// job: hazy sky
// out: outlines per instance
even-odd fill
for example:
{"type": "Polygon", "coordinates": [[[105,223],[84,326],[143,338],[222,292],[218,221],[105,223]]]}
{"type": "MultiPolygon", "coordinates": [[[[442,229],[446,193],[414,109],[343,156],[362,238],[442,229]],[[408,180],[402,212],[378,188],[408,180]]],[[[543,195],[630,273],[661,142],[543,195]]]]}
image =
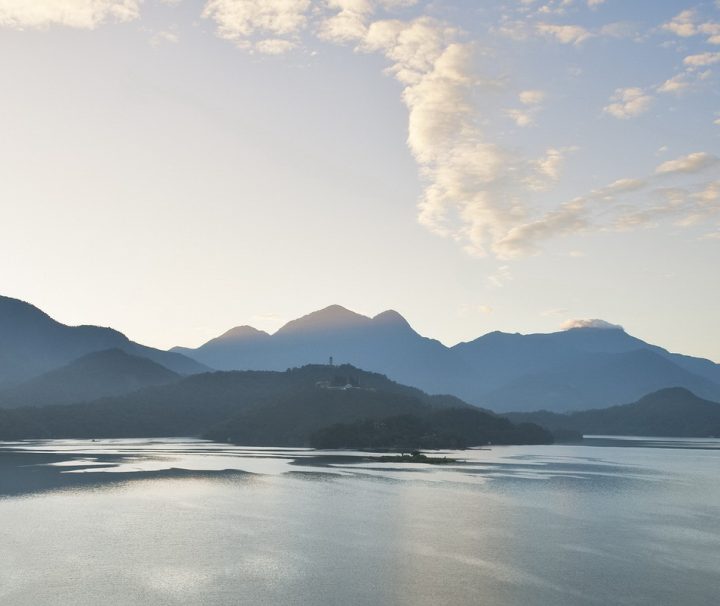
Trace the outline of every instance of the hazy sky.
{"type": "Polygon", "coordinates": [[[398,310],[422,333],[452,344],[491,331],[550,332],[572,318],[600,318],[623,325],[630,333],[676,351],[720,359],[720,2],[667,0],[527,0],[488,1],[339,0],[0,0],[0,293],[32,301],[62,322],[110,325],[152,346],[197,345],[239,323],[272,331],[287,320],[335,302],[370,316],[390,307],[398,310]]]}

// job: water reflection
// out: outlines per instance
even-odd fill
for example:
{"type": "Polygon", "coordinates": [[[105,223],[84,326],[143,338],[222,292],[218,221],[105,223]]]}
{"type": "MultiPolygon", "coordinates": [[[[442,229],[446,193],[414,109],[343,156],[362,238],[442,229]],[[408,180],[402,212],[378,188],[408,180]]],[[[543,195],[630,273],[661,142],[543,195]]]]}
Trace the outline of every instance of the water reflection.
{"type": "Polygon", "coordinates": [[[368,453],[238,447],[195,440],[28,441],[0,445],[0,535],[0,604],[12,606],[73,606],[142,604],[222,606],[240,604],[307,605],[339,604],[423,606],[481,604],[489,606],[674,605],[704,606],[715,602],[720,579],[720,488],[717,478],[720,450],[628,445],[508,447],[445,454],[463,461],[449,466],[385,463],[367,460],[368,453]]]}
{"type": "MultiPolygon", "coordinates": [[[[419,478],[431,482],[447,482],[479,483],[491,479],[522,480],[557,480],[620,479],[636,481],[661,481],[665,471],[642,464],[643,457],[634,457],[636,463],[629,463],[626,449],[609,445],[637,445],[638,439],[621,438],[614,441],[604,437],[590,439],[589,444],[603,444],[602,456],[589,456],[589,452],[596,454],[599,450],[581,446],[521,447],[504,447],[459,451],[440,451],[437,455],[457,459],[458,463],[439,466],[417,463],[380,462],[372,458],[382,453],[347,451],[315,451],[311,449],[244,447],[193,439],[40,440],[0,444],[0,464],[5,468],[24,468],[28,474],[32,468],[57,468],[56,475],[91,474],[100,482],[99,474],[142,474],[183,471],[190,472],[209,472],[232,471],[268,475],[305,472],[337,475],[380,476],[388,479],[419,478]]],[[[673,440],[672,448],[714,449],[720,446],[720,441],[673,440]]],[[[645,440],[641,444],[649,448],[664,448],[665,441],[645,440]]],[[[4,487],[0,486],[0,494],[8,491],[7,478],[4,487]]]]}

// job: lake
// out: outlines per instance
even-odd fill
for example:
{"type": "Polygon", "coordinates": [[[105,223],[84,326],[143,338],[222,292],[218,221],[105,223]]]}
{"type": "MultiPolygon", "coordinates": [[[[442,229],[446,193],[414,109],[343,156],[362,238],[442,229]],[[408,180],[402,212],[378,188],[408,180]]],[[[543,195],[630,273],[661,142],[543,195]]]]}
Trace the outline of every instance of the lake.
{"type": "Polygon", "coordinates": [[[0,443],[0,602],[3,606],[194,605],[466,605],[503,606],[664,605],[705,606],[718,603],[720,583],[720,441],[594,438],[581,445],[522,446],[440,453],[461,460],[449,465],[382,463],[367,460],[367,453],[240,447],[188,439],[128,440],[59,440],[0,443]]]}

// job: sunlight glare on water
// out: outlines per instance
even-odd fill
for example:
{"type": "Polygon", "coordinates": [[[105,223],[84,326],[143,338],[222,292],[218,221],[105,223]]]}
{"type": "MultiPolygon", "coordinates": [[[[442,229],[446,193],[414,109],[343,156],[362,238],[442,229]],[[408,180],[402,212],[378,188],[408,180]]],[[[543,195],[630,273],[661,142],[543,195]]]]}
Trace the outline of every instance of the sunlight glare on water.
{"type": "Polygon", "coordinates": [[[440,454],[461,460],[445,466],[370,461],[365,453],[239,447],[194,440],[67,440],[0,445],[0,514],[3,549],[0,556],[0,603],[11,606],[156,604],[179,605],[284,604],[531,605],[647,604],[704,606],[713,603],[720,583],[720,491],[717,480],[720,452],[715,449],[614,446],[523,446],[440,454]]]}

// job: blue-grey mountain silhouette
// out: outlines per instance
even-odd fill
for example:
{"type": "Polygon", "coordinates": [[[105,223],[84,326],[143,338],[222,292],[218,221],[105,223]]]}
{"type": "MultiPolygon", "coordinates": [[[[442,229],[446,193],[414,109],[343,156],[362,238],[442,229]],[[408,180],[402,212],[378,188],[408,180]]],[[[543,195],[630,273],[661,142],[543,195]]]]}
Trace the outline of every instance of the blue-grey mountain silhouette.
{"type": "Polygon", "coordinates": [[[141,345],[130,340],[123,334],[113,329],[95,326],[67,326],[56,321],[33,305],[16,299],[0,296],[0,385],[9,386],[67,364],[89,353],[116,348],[130,354],[147,358],[179,374],[187,375],[208,370],[205,366],[186,356],[141,345]]]}
{"type": "Polygon", "coordinates": [[[451,393],[469,402],[497,411],[522,410],[580,410],[632,401],[650,392],[669,387],[686,387],[704,398],[720,399],[720,366],[708,360],[673,353],[629,335],[621,327],[608,324],[577,328],[554,333],[528,335],[494,332],[449,348],[438,341],[420,336],[398,312],[388,310],[372,318],[358,314],[336,304],[288,323],[272,335],[246,326],[233,329],[196,349],[176,347],[173,351],[185,354],[217,369],[258,369],[280,370],[309,363],[325,363],[331,355],[336,360],[386,374],[397,381],[416,386],[430,393],[451,393]]]}
{"type": "Polygon", "coordinates": [[[8,388],[0,389],[0,406],[7,407],[30,406],[41,406],[89,401],[103,397],[116,396],[147,387],[167,384],[180,379],[181,375],[168,369],[149,359],[129,354],[120,349],[110,349],[88,354],[66,365],[8,388]]]}
{"type": "MultiPolygon", "coordinates": [[[[284,370],[309,364],[326,364],[331,357],[338,363],[347,363],[379,373],[432,394],[451,394],[481,407],[502,412],[546,409],[552,411],[585,410],[633,401],[653,391],[671,387],[683,387],[708,400],[720,400],[720,366],[708,360],[673,353],[629,335],[619,326],[599,323],[554,333],[525,335],[496,332],[450,347],[417,333],[399,313],[389,310],[371,318],[334,305],[291,321],[272,335],[248,326],[236,327],[196,349],[176,348],[168,352],[137,344],[113,329],[94,326],[71,327],[60,324],[34,306],[15,299],[0,296],[0,390],[5,390],[94,352],[115,349],[150,360],[177,374],[185,375],[210,370],[284,370]]],[[[109,381],[108,394],[118,388],[109,381]]]]}
{"type": "Polygon", "coordinates": [[[530,422],[539,424],[561,434],[565,432],[576,432],[581,434],[683,437],[720,437],[720,403],[700,398],[687,389],[681,388],[667,388],[647,395],[632,403],[605,408],[561,414],[544,411],[525,413],[510,413],[505,416],[516,423],[530,422]]]}

